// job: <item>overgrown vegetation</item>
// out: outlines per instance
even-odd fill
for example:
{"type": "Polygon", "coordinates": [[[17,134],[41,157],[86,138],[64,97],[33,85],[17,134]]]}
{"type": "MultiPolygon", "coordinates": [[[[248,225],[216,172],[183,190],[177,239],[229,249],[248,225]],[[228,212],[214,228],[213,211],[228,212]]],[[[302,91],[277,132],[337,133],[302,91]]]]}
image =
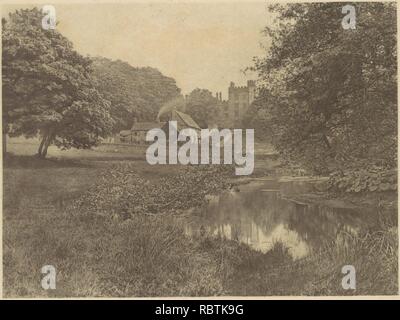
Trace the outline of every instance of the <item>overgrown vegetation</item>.
{"type": "Polygon", "coordinates": [[[355,169],[336,172],[331,175],[328,182],[330,189],[334,191],[351,192],[357,193],[362,192],[373,192],[397,191],[397,170],[385,170],[381,167],[370,166],[366,169],[355,169]]]}
{"type": "Polygon", "coordinates": [[[4,274],[6,296],[121,296],[125,297],[142,296],[180,296],[245,295],[259,296],[272,295],[298,295],[397,294],[397,227],[386,227],[357,237],[343,234],[342,241],[330,243],[321,251],[301,260],[293,261],[285,247],[279,243],[266,254],[255,251],[245,245],[205,235],[201,237],[189,238],[183,233],[183,226],[170,216],[150,216],[139,214],[125,220],[113,219],[108,216],[101,216],[81,211],[72,215],[68,212],[60,213],[54,211],[45,216],[37,216],[17,232],[12,232],[22,221],[8,220],[9,227],[5,233],[4,274]],[[50,262],[58,268],[57,291],[43,291],[40,287],[40,267],[50,262]],[[348,264],[355,265],[357,272],[357,291],[344,291],[341,286],[341,267],[348,264]]]}
{"type": "Polygon", "coordinates": [[[379,162],[382,167],[396,168],[397,163],[397,90],[396,3],[356,3],[357,19],[356,30],[344,30],[341,25],[342,16],[341,9],[342,5],[338,3],[324,3],[273,5],[269,8],[276,15],[276,24],[265,29],[265,33],[272,43],[265,56],[257,60],[255,68],[260,75],[259,82],[261,89],[258,99],[250,109],[249,122],[266,133],[284,159],[289,159],[318,174],[325,174],[355,166],[364,167],[366,162],[373,163],[379,162]]]}
{"type": "Polygon", "coordinates": [[[397,294],[397,217],[382,210],[378,226],[357,236],[343,233],[339,236],[340,240],[329,243],[321,250],[303,259],[294,261],[282,243],[277,242],[272,250],[265,254],[252,250],[247,245],[214,237],[207,232],[189,237],[184,232],[185,216],[174,214],[178,208],[183,209],[202,203],[201,197],[227,186],[223,178],[230,175],[230,168],[220,169],[207,165],[197,172],[193,168],[177,166],[176,177],[158,169],[160,177],[153,177],[154,169],[147,171],[139,163],[99,166],[94,161],[89,165],[36,159],[35,168],[28,168],[30,161],[18,162],[22,169],[14,164],[10,169],[6,163],[4,222],[7,226],[4,230],[4,292],[6,296],[61,296],[199,296],[222,295],[296,295],[397,294]],[[57,270],[57,290],[45,292],[40,286],[40,268],[46,264],[53,264],[57,270]],[[353,264],[357,270],[357,291],[344,292],[341,286],[341,267],[346,264],[353,264]],[[177,177],[185,173],[195,182],[190,186],[177,177]],[[182,194],[169,205],[164,197],[182,194]],[[155,212],[152,203],[158,206],[158,212],[167,214],[145,214],[155,212]],[[132,210],[126,215],[120,213],[127,207],[132,210]],[[134,199],[140,190],[144,191],[140,198],[134,199]],[[96,196],[97,204],[91,206],[96,196]],[[150,200],[143,199],[147,194],[150,200]]]}
{"type": "Polygon", "coordinates": [[[340,234],[336,240],[326,244],[320,251],[314,252],[305,258],[294,261],[289,254],[289,249],[280,242],[276,242],[273,248],[265,254],[251,250],[246,246],[224,241],[207,240],[207,244],[218,255],[224,270],[224,278],[223,287],[229,295],[247,295],[254,296],[277,295],[308,295],[312,296],[325,295],[390,295],[397,294],[398,281],[397,277],[398,271],[397,228],[393,221],[389,224],[382,224],[374,231],[367,232],[356,236],[345,233],[340,234]],[[343,276],[341,272],[342,266],[351,264],[356,267],[357,273],[357,286],[356,291],[344,291],[341,284],[343,276]]]}
{"type": "MultiPolygon", "coordinates": [[[[396,8],[393,3],[358,3],[357,28],[347,32],[341,28],[341,6],[335,3],[272,5],[279,23],[264,31],[273,41],[268,52],[255,66],[260,75],[261,90],[246,119],[256,130],[258,137],[268,136],[288,164],[287,172],[327,174],[331,173],[328,188],[343,197],[371,196],[368,214],[376,209],[378,221],[374,226],[361,232],[336,232],[333,240],[304,258],[293,260],[289,249],[279,242],[264,254],[236,241],[227,241],[205,231],[189,236],[185,232],[184,215],[178,214],[203,205],[208,196],[230,188],[231,166],[149,166],[143,161],[124,162],[126,155],[112,158],[104,154],[101,166],[99,157],[84,163],[78,155],[73,162],[14,156],[5,156],[4,185],[4,292],[6,296],[125,296],[294,295],[398,294],[398,241],[396,208],[397,172],[397,89],[396,8]],[[45,292],[40,286],[41,266],[53,264],[57,271],[57,290],[45,292]],[[357,269],[357,291],[344,291],[341,286],[342,266],[352,264],[357,269]],[[388,194],[384,202],[379,198],[388,194]]],[[[108,134],[130,126],[134,116],[141,120],[154,120],[161,106],[168,108],[177,103],[184,107],[204,127],[218,102],[208,90],[195,89],[185,101],[180,95],[174,80],[151,68],[133,68],[125,62],[84,58],[74,51],[71,43],[59,33],[42,30],[40,24],[41,14],[38,9],[16,11],[3,21],[3,133],[31,136],[41,135],[40,155],[44,158],[51,143],[63,148],[90,148],[108,134]]],[[[324,229],[311,218],[303,225],[322,234],[324,229]]],[[[323,217],[329,220],[332,212],[327,212],[323,217]]],[[[267,174],[277,174],[275,166],[267,174]]]]}
{"type": "Polygon", "coordinates": [[[165,178],[161,178],[155,184],[141,177],[134,165],[125,164],[110,169],[104,170],[100,175],[98,182],[71,204],[70,211],[89,212],[98,214],[115,215],[125,218],[131,217],[136,214],[161,214],[181,212],[183,210],[201,206],[205,200],[205,196],[218,193],[228,188],[227,178],[234,173],[231,166],[184,166],[178,174],[165,178]]]}

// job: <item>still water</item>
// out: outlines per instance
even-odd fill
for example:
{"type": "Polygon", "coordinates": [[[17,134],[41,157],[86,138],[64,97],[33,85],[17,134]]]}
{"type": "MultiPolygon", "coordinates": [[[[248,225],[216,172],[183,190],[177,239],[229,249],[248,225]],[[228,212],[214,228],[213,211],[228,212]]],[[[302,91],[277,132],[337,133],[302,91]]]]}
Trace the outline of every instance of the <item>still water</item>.
{"type": "Polygon", "coordinates": [[[328,241],[337,241],[339,236],[345,232],[349,234],[356,234],[363,229],[367,229],[376,224],[377,213],[375,209],[370,211],[341,203],[329,204],[317,204],[312,202],[295,200],[296,195],[309,193],[314,191],[314,182],[294,181],[272,181],[255,182],[240,186],[239,190],[230,192],[211,198],[208,204],[197,212],[187,225],[185,231],[187,235],[204,233],[244,243],[256,250],[267,252],[272,248],[275,242],[281,242],[288,250],[290,255],[295,259],[305,257],[313,250],[319,248],[328,241]]]}

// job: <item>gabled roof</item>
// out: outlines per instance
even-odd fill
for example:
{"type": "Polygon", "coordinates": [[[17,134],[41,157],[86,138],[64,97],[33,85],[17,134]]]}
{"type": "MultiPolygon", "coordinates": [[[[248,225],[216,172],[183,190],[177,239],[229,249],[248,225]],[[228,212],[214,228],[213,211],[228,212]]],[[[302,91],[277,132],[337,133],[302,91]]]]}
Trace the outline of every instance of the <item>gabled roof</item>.
{"type": "Polygon", "coordinates": [[[131,131],[129,130],[122,130],[121,132],[120,130],[120,134],[119,132],[120,136],[121,136],[125,137],[130,135],[131,133],[131,131]]]}
{"type": "MultiPolygon", "coordinates": [[[[174,110],[175,114],[182,120],[187,127],[196,129],[201,130],[201,129],[197,123],[187,114],[176,110],[174,110]]],[[[178,120],[177,118],[176,120],[178,120]]]]}
{"type": "Polygon", "coordinates": [[[162,122],[137,122],[135,123],[134,123],[131,129],[131,131],[147,131],[156,128],[160,128],[166,123],[162,122]]]}

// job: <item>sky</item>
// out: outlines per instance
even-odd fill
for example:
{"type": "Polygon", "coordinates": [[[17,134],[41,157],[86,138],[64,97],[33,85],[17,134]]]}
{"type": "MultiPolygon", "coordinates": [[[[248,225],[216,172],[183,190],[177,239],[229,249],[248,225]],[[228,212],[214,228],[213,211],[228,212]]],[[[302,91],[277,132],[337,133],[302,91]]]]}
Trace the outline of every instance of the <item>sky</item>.
{"type": "MultiPolygon", "coordinates": [[[[76,50],[84,55],[103,56],[114,60],[120,59],[136,67],[150,66],[159,69],[163,74],[174,78],[184,94],[189,94],[194,88],[204,88],[214,92],[222,92],[223,99],[227,99],[227,91],[231,80],[237,85],[245,85],[247,80],[256,79],[256,75],[250,72],[244,73],[243,70],[252,65],[253,57],[265,55],[263,47],[268,46],[268,41],[262,34],[263,28],[273,20],[267,9],[267,4],[263,2],[242,3],[244,2],[196,3],[138,3],[54,4],[56,11],[57,29],[73,43],[76,50]]],[[[30,5],[8,5],[3,8],[2,16],[18,8],[34,7],[30,5]]]]}

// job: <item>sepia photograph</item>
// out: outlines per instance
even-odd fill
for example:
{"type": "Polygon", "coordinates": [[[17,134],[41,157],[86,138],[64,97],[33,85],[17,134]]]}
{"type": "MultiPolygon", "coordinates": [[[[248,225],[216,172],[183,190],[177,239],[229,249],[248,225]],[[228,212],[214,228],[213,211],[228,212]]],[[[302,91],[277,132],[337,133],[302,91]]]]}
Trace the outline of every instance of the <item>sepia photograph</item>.
{"type": "MultiPolygon", "coordinates": [[[[375,2],[184,1],[28,2],[1,3],[2,141],[2,278],[3,298],[204,298],[398,296],[398,158],[397,2],[375,2]]],[[[164,304],[155,314],[173,314],[164,304]]],[[[176,310],[185,316],[188,310],[176,310]]]]}

